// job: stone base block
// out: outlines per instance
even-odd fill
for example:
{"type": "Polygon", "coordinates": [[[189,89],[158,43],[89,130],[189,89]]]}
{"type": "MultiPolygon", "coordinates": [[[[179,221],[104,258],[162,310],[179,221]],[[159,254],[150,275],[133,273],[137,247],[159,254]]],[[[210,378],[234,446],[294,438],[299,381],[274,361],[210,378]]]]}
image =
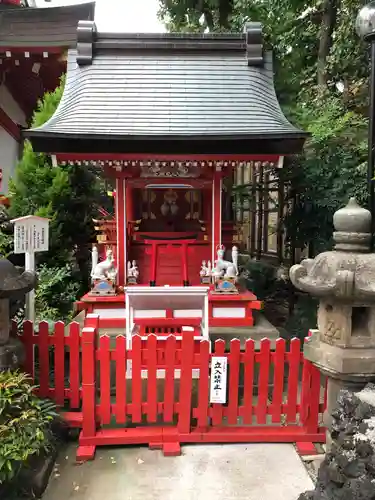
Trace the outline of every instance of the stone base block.
{"type": "Polygon", "coordinates": [[[271,324],[262,314],[257,314],[256,321],[254,326],[237,327],[233,326],[227,327],[209,327],[209,335],[212,342],[221,339],[225,341],[227,350],[230,350],[230,341],[233,339],[239,339],[241,344],[241,350],[245,349],[245,341],[250,338],[255,341],[255,349],[260,349],[260,341],[264,338],[271,340],[271,349],[275,349],[275,343],[279,335],[278,329],[271,324]]]}
{"type": "Polygon", "coordinates": [[[14,337],[10,337],[5,345],[0,345],[0,371],[12,370],[16,370],[23,364],[24,360],[24,349],[23,345],[19,339],[14,337]]]}
{"type": "Polygon", "coordinates": [[[337,374],[342,378],[353,376],[357,379],[363,378],[364,383],[374,376],[375,354],[375,348],[368,347],[366,348],[340,347],[336,345],[332,345],[321,341],[319,331],[315,330],[312,336],[304,345],[304,356],[324,372],[333,376],[337,374]]]}

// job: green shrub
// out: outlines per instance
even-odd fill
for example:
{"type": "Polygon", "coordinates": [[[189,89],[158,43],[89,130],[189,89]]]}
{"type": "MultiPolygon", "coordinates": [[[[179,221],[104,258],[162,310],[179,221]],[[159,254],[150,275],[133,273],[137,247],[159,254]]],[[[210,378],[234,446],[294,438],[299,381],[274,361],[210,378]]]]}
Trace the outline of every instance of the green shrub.
{"type": "Polygon", "coordinates": [[[38,269],[38,283],[35,293],[35,299],[36,317],[38,321],[44,320],[53,322],[58,320],[67,321],[72,319],[73,304],[77,297],[79,289],[79,285],[76,280],[77,277],[73,275],[73,271],[69,265],[62,267],[49,267],[46,265],[41,265],[38,269]]]}
{"type": "Polygon", "coordinates": [[[246,288],[251,291],[257,296],[259,300],[264,300],[277,289],[278,282],[277,275],[277,267],[271,264],[262,261],[252,260],[248,260],[246,264],[243,267],[242,275],[245,280],[246,288]]]}
{"type": "Polygon", "coordinates": [[[31,456],[47,451],[52,447],[54,440],[52,430],[52,423],[57,417],[55,406],[51,401],[39,399],[34,393],[35,388],[30,383],[29,377],[23,372],[0,372],[0,485],[10,482],[16,477],[21,468],[31,456]]]}

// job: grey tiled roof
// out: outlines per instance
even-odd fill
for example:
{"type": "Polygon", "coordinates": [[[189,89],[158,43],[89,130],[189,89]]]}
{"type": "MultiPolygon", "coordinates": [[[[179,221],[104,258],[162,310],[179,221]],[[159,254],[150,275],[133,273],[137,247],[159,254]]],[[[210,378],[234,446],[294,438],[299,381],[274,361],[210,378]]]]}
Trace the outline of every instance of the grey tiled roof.
{"type": "Polygon", "coordinates": [[[95,57],[92,65],[79,67],[76,62],[76,53],[72,50],[69,55],[66,87],[60,107],[51,120],[38,129],[50,132],[69,134],[141,135],[176,134],[189,135],[210,134],[278,134],[298,132],[287,120],[280,109],[274,90],[272,68],[269,56],[264,68],[249,67],[245,55],[201,54],[186,55],[154,54],[102,54],[95,57]]]}
{"type": "MultiPolygon", "coordinates": [[[[77,140],[99,139],[103,141],[156,140],[214,140],[221,138],[225,141],[240,138],[244,143],[248,140],[280,140],[287,138],[297,141],[292,149],[301,150],[306,134],[290,124],[281,110],[274,89],[271,53],[265,54],[264,65],[249,65],[244,44],[237,50],[218,36],[216,43],[214,36],[199,42],[194,41],[194,36],[162,37],[150,41],[150,35],[123,35],[116,40],[110,40],[110,34],[96,37],[96,49],[88,63],[77,65],[77,51],[69,50],[67,79],[62,101],[52,118],[42,126],[25,132],[27,137],[39,139],[39,149],[42,138],[61,138],[77,140]],[[200,47],[190,50],[186,44],[200,43],[200,47]],[[171,45],[156,48],[158,43],[171,45]],[[223,50],[218,50],[221,42],[223,50]]],[[[237,35],[237,42],[242,40],[241,35],[237,35]]],[[[54,147],[61,147],[55,142],[54,147]]]]}
{"type": "Polygon", "coordinates": [[[18,8],[8,9],[0,12],[0,48],[5,47],[9,48],[14,47],[52,47],[56,46],[67,47],[75,47],[77,39],[77,27],[79,20],[93,20],[94,12],[95,2],[81,4],[61,7],[37,8],[18,8]]]}

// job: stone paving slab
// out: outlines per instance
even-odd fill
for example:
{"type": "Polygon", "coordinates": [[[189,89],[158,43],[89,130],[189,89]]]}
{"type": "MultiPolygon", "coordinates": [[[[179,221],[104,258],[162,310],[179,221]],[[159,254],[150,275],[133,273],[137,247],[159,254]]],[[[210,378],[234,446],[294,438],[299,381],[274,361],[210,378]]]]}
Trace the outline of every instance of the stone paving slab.
{"type": "Polygon", "coordinates": [[[156,499],[171,500],[233,500],[296,500],[301,492],[314,487],[302,462],[291,444],[228,444],[224,445],[197,445],[183,446],[183,455],[179,457],[164,457],[159,450],[152,451],[145,447],[98,448],[95,461],[76,466],[74,460],[76,445],[71,445],[60,456],[43,500],[152,500],[156,499]]]}

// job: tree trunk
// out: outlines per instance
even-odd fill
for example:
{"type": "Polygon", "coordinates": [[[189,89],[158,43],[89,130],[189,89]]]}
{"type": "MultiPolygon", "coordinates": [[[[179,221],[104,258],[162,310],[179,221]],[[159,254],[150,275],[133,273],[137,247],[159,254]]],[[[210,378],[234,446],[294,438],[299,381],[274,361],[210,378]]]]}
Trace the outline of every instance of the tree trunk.
{"type": "Polygon", "coordinates": [[[327,87],[328,76],[327,71],[327,60],[332,44],[332,34],[336,24],[338,1],[340,0],[324,0],[322,7],[322,19],[319,37],[319,45],[317,67],[317,79],[318,87],[323,90],[327,87]]]}

